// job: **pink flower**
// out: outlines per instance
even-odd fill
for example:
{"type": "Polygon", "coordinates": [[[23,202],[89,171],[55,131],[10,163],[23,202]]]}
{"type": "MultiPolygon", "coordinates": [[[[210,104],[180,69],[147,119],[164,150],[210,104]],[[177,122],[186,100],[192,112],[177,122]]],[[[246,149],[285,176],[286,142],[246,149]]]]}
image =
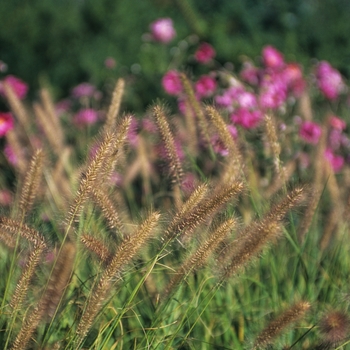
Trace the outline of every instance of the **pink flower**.
{"type": "Polygon", "coordinates": [[[240,73],[241,78],[248,83],[252,85],[258,85],[259,83],[259,81],[260,69],[259,69],[252,64],[253,63],[246,61],[248,62],[244,62],[242,71],[240,73]]]}
{"type": "Polygon", "coordinates": [[[115,68],[116,64],[116,62],[114,58],[112,57],[107,57],[104,62],[104,64],[107,69],[111,69],[115,68]]]}
{"type": "Polygon", "coordinates": [[[73,119],[75,124],[76,124],[79,126],[90,125],[96,123],[96,122],[98,119],[98,115],[97,111],[93,109],[88,108],[86,109],[82,109],[77,113],[75,115],[73,119]]]}
{"type": "Polygon", "coordinates": [[[72,89],[72,95],[73,97],[78,99],[84,97],[93,97],[96,92],[97,91],[95,86],[89,83],[84,82],[76,86],[72,89]]]}
{"type": "Polygon", "coordinates": [[[237,95],[237,102],[239,106],[245,108],[250,109],[257,108],[258,106],[256,95],[250,92],[246,91],[242,91],[241,93],[237,95]]]}
{"type": "Polygon", "coordinates": [[[321,61],[318,65],[316,69],[316,76],[318,88],[320,89],[324,96],[330,100],[335,100],[344,89],[344,84],[341,76],[339,72],[335,69],[326,61],[321,61]]]}
{"type": "Polygon", "coordinates": [[[136,147],[139,141],[138,130],[138,123],[135,117],[132,117],[130,126],[128,131],[127,136],[128,141],[131,146],[136,147]]]}
{"type": "Polygon", "coordinates": [[[265,109],[277,109],[283,105],[287,98],[287,94],[286,87],[283,82],[278,80],[279,79],[273,80],[272,80],[264,84],[263,85],[261,93],[259,98],[260,106],[265,109]]]}
{"type": "Polygon", "coordinates": [[[214,92],[216,90],[217,84],[215,79],[208,75],[203,75],[195,84],[195,90],[199,98],[211,96],[214,92]]]}
{"type": "Polygon", "coordinates": [[[233,105],[234,105],[245,90],[242,86],[233,86],[228,89],[224,91],[223,95],[218,95],[215,97],[215,101],[218,105],[226,108],[230,111],[234,110],[233,109],[233,105]]]}
{"type": "Polygon", "coordinates": [[[263,62],[266,68],[267,67],[276,69],[281,68],[284,66],[284,58],[282,54],[278,50],[271,46],[265,46],[263,49],[262,54],[263,58],[263,62]]]}
{"type": "Polygon", "coordinates": [[[16,155],[13,150],[9,144],[6,144],[4,148],[4,153],[6,157],[6,158],[11,165],[16,166],[18,162],[18,159],[16,155]]]}
{"type": "Polygon", "coordinates": [[[334,172],[339,172],[342,168],[345,162],[343,157],[338,155],[335,155],[332,151],[331,149],[326,149],[325,153],[324,154],[325,158],[330,164],[334,172]]]}
{"type": "Polygon", "coordinates": [[[197,50],[194,55],[197,62],[202,63],[200,64],[205,64],[209,62],[215,57],[216,53],[213,47],[209,44],[204,42],[204,43],[201,44],[197,50]]]}
{"type": "Polygon", "coordinates": [[[0,205],[3,206],[8,206],[12,203],[13,199],[12,193],[9,190],[5,189],[4,190],[0,190],[0,205]]]}
{"type": "Polygon", "coordinates": [[[251,110],[244,108],[240,107],[231,115],[231,119],[233,123],[240,125],[246,129],[251,129],[256,127],[260,123],[263,118],[262,112],[259,110],[251,110]]]}
{"type": "Polygon", "coordinates": [[[28,85],[20,79],[12,75],[9,75],[4,78],[3,82],[0,83],[0,93],[2,96],[6,96],[5,91],[3,85],[5,83],[10,86],[19,99],[24,99],[28,91],[28,85]]]}
{"type": "Polygon", "coordinates": [[[322,131],[321,126],[314,122],[308,121],[306,121],[301,124],[299,132],[300,137],[306,142],[312,144],[317,144],[321,136],[322,131]]]}
{"type": "Polygon", "coordinates": [[[332,117],[331,115],[329,122],[330,126],[334,128],[335,129],[343,131],[346,127],[346,122],[340,118],[334,115],[332,117]]]}
{"type": "Polygon", "coordinates": [[[287,64],[282,73],[284,79],[287,85],[290,92],[297,97],[300,97],[304,90],[305,90],[306,84],[305,80],[303,78],[302,70],[300,66],[296,63],[289,63],[291,64],[287,64]]]}
{"type": "Polygon", "coordinates": [[[176,70],[170,70],[163,76],[162,81],[162,85],[165,91],[170,95],[177,95],[181,93],[182,91],[182,86],[179,74],[176,70]]]}
{"type": "Polygon", "coordinates": [[[331,129],[329,133],[328,141],[329,147],[333,150],[338,150],[340,147],[342,143],[343,139],[343,135],[341,130],[337,129],[331,129]]]}
{"type": "Polygon", "coordinates": [[[13,123],[14,125],[12,113],[8,112],[0,112],[0,137],[4,136],[7,132],[13,128],[13,123]]]}
{"type": "Polygon", "coordinates": [[[150,24],[150,28],[152,36],[154,40],[163,43],[168,43],[176,36],[176,32],[173,26],[173,22],[172,19],[168,18],[160,18],[150,24]]]}
{"type": "Polygon", "coordinates": [[[56,103],[55,108],[55,112],[56,112],[58,116],[60,116],[65,113],[67,113],[70,109],[72,104],[70,99],[64,99],[56,103]]]}

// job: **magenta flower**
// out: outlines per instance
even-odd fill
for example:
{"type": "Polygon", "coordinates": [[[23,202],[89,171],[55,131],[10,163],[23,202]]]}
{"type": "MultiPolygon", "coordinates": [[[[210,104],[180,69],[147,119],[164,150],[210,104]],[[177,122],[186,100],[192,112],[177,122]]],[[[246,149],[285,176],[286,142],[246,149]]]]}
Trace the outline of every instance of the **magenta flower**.
{"type": "Polygon", "coordinates": [[[260,69],[256,67],[250,62],[246,61],[248,62],[244,62],[242,71],[240,73],[240,77],[246,82],[252,85],[257,85],[259,84],[260,74],[260,69]]]}
{"type": "Polygon", "coordinates": [[[321,136],[322,130],[320,125],[314,122],[308,121],[306,121],[301,124],[299,132],[300,137],[306,142],[312,144],[317,144],[321,136]]]}
{"type": "Polygon", "coordinates": [[[343,157],[339,155],[335,155],[331,149],[326,149],[325,153],[324,154],[325,158],[330,164],[334,172],[339,172],[342,168],[345,162],[343,157]]]}
{"type": "Polygon", "coordinates": [[[72,104],[71,100],[67,99],[64,99],[56,103],[55,107],[55,111],[58,116],[60,116],[65,113],[67,113],[70,109],[72,104]]]}
{"type": "Polygon", "coordinates": [[[13,196],[11,192],[9,190],[5,189],[1,190],[0,191],[0,205],[3,206],[7,206],[11,205],[13,200],[13,196]]]}
{"type": "Polygon", "coordinates": [[[204,43],[201,44],[195,53],[194,56],[197,62],[204,64],[208,63],[215,57],[216,53],[215,49],[209,44],[204,42],[204,43]]]}
{"type": "Polygon", "coordinates": [[[340,118],[334,115],[330,117],[329,122],[330,126],[333,128],[341,131],[345,129],[346,127],[346,122],[340,118]]]}
{"type": "Polygon", "coordinates": [[[334,100],[338,98],[339,94],[344,90],[344,84],[340,73],[335,69],[326,61],[321,61],[318,65],[316,69],[316,75],[317,83],[318,87],[325,97],[330,100],[334,100]]]}
{"type": "Polygon", "coordinates": [[[284,58],[281,52],[280,52],[275,48],[271,46],[265,46],[262,51],[263,62],[265,66],[266,67],[275,69],[282,68],[284,65],[284,58]]]}
{"type": "Polygon", "coordinates": [[[6,96],[3,85],[5,83],[10,86],[19,99],[23,99],[25,98],[28,91],[28,86],[25,82],[18,78],[12,75],[7,75],[1,83],[0,81],[0,93],[2,96],[6,96]]]}
{"type": "Polygon", "coordinates": [[[168,18],[160,18],[150,24],[150,28],[152,36],[154,40],[163,43],[168,43],[173,40],[173,38],[176,36],[176,32],[173,26],[173,22],[172,19],[168,18]]]}
{"type": "Polygon", "coordinates": [[[233,123],[240,125],[244,128],[247,129],[251,129],[257,127],[263,118],[263,113],[259,110],[251,110],[244,108],[240,107],[230,116],[233,123]]]}
{"type": "Polygon", "coordinates": [[[12,114],[9,112],[0,112],[0,137],[4,136],[7,132],[13,128],[13,125],[14,123],[12,114]]]}
{"type": "Polygon", "coordinates": [[[139,141],[138,130],[138,123],[136,118],[134,117],[132,117],[130,126],[127,134],[127,138],[129,143],[132,147],[136,147],[137,146],[139,141]]]}
{"type": "Polygon", "coordinates": [[[203,75],[195,84],[195,89],[196,93],[199,98],[208,97],[212,95],[215,91],[217,86],[216,80],[210,76],[208,75],[203,75]]]}
{"type": "Polygon", "coordinates": [[[89,108],[85,109],[81,109],[78,113],[77,112],[73,118],[74,123],[79,126],[90,125],[96,123],[98,119],[98,114],[96,110],[89,108]]]}
{"type": "Polygon", "coordinates": [[[16,155],[13,150],[9,144],[6,144],[4,148],[4,153],[6,158],[11,165],[16,166],[18,163],[18,159],[16,155]]]}
{"type": "Polygon", "coordinates": [[[170,95],[177,95],[181,93],[183,89],[182,90],[182,86],[179,73],[175,70],[170,70],[163,76],[162,81],[162,85],[165,91],[170,95]]]}
{"type": "Polygon", "coordinates": [[[215,96],[215,101],[219,106],[227,108],[231,112],[235,103],[236,105],[240,95],[245,92],[244,88],[241,86],[233,86],[226,90],[225,90],[223,94],[215,96]]]}
{"type": "Polygon", "coordinates": [[[287,93],[285,84],[277,79],[276,80],[272,80],[263,84],[259,99],[260,105],[263,109],[277,109],[282,106],[285,102],[287,98],[287,93]]]}
{"type": "Polygon", "coordinates": [[[104,62],[104,64],[107,69],[111,69],[115,68],[116,64],[116,60],[112,57],[107,57],[104,62]]]}
{"type": "Polygon", "coordinates": [[[84,82],[76,86],[72,89],[72,95],[73,97],[78,99],[84,97],[93,97],[94,95],[97,91],[95,86],[89,83],[84,82]]]}
{"type": "Polygon", "coordinates": [[[303,75],[301,67],[296,63],[291,63],[286,65],[282,73],[283,78],[288,88],[288,90],[295,96],[299,98],[304,91],[306,86],[306,83],[303,77],[303,75]]]}

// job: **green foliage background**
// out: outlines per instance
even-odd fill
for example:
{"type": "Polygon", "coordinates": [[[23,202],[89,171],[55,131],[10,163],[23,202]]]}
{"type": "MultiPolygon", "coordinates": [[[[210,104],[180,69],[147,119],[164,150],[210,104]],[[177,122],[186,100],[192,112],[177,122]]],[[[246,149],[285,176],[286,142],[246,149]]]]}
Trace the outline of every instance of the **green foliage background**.
{"type": "Polygon", "coordinates": [[[192,33],[196,33],[201,40],[209,41],[216,48],[218,61],[223,64],[228,61],[238,65],[242,55],[254,58],[259,55],[263,46],[271,43],[284,53],[289,60],[296,60],[307,67],[311,58],[328,60],[346,76],[350,76],[349,60],[350,56],[350,22],[347,17],[350,12],[350,2],[345,0],[206,0],[132,0],[128,1],[106,0],[26,0],[0,1],[0,57],[9,67],[8,73],[17,75],[29,83],[34,92],[42,82],[48,81],[54,86],[58,97],[65,96],[71,87],[83,81],[89,81],[100,86],[110,77],[134,75],[135,84],[132,93],[133,108],[143,108],[160,91],[156,81],[169,67],[169,51],[161,45],[147,43],[142,39],[151,22],[160,17],[171,17],[174,21],[178,37],[169,46],[170,48],[192,33]],[[104,67],[104,59],[109,56],[115,58],[117,65],[114,71],[108,70],[104,67]],[[142,81],[138,82],[137,76],[142,77],[142,81]]]}

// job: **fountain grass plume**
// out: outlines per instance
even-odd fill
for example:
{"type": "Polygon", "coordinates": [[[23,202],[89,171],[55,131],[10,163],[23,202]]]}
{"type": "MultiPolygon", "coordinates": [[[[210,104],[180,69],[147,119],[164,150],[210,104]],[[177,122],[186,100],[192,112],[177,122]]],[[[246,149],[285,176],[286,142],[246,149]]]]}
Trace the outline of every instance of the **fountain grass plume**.
{"type": "Polygon", "coordinates": [[[158,105],[153,107],[153,111],[156,123],[161,136],[162,142],[163,142],[168,160],[168,167],[170,175],[174,184],[180,185],[182,181],[183,175],[183,171],[182,167],[181,162],[177,153],[173,135],[170,129],[169,123],[168,123],[164,106],[158,105]]]}
{"type": "Polygon", "coordinates": [[[19,204],[19,209],[21,213],[22,217],[25,217],[30,211],[33,205],[34,200],[38,193],[43,166],[44,153],[40,148],[34,154],[30,163],[29,170],[24,180],[23,185],[21,192],[19,204]]]}
{"type": "Polygon", "coordinates": [[[75,345],[80,345],[86,336],[105,300],[108,296],[108,293],[112,287],[113,281],[122,268],[131,261],[131,260],[150,237],[159,220],[160,216],[159,212],[154,212],[143,222],[132,236],[125,238],[118,248],[115,255],[105,269],[100,279],[91,294],[90,298],[88,299],[76,331],[77,336],[75,340],[75,345]]]}
{"type": "Polygon", "coordinates": [[[273,343],[276,337],[286,329],[290,325],[298,320],[304,316],[306,312],[310,309],[310,303],[303,301],[301,301],[296,303],[291,306],[280,315],[269,323],[258,336],[255,341],[253,349],[264,349],[268,345],[273,343]]]}

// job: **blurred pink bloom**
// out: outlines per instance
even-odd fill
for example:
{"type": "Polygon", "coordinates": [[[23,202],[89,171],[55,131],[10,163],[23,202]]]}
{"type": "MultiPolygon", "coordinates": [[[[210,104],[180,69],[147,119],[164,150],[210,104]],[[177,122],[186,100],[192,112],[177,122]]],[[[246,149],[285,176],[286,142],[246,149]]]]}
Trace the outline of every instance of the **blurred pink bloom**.
{"type": "Polygon", "coordinates": [[[0,94],[5,97],[5,93],[3,85],[5,83],[9,85],[12,89],[19,99],[24,99],[28,91],[28,86],[25,82],[18,78],[12,75],[7,75],[1,83],[0,81],[0,94]]]}
{"type": "Polygon", "coordinates": [[[233,123],[240,125],[245,128],[248,129],[255,128],[260,123],[263,118],[263,113],[259,110],[251,110],[244,108],[240,107],[242,108],[239,108],[231,115],[231,119],[233,123]]]}
{"type": "Polygon", "coordinates": [[[153,134],[156,133],[157,133],[157,127],[154,121],[147,117],[148,118],[142,119],[142,128],[148,132],[153,134]]]}
{"type": "Polygon", "coordinates": [[[82,97],[93,97],[96,92],[97,91],[95,86],[89,83],[84,82],[76,86],[72,89],[72,95],[73,97],[78,99],[82,97]]]}
{"type": "Polygon", "coordinates": [[[165,91],[170,95],[177,95],[181,93],[183,89],[182,90],[182,86],[179,74],[176,70],[170,70],[163,76],[162,81],[162,85],[165,91]]]}
{"type": "Polygon", "coordinates": [[[339,129],[334,129],[334,128],[330,130],[328,140],[329,147],[333,150],[338,150],[340,147],[343,140],[343,135],[341,130],[339,129]]]}
{"type": "Polygon", "coordinates": [[[278,68],[282,68],[284,65],[284,58],[281,52],[280,52],[275,48],[271,46],[265,46],[262,51],[263,61],[265,67],[274,68],[274,69],[278,68]]]}
{"type": "Polygon", "coordinates": [[[181,184],[181,189],[188,195],[192,193],[195,188],[196,183],[196,179],[194,174],[191,172],[185,174],[181,184]]]}
{"type": "Polygon", "coordinates": [[[242,71],[240,73],[240,77],[246,82],[252,85],[258,85],[259,83],[259,81],[260,69],[254,66],[251,62],[247,61],[245,62],[244,62],[242,71]]]}
{"type": "Polygon", "coordinates": [[[111,69],[115,68],[116,64],[116,62],[114,58],[112,57],[107,57],[104,62],[104,64],[107,69],[111,69]]]}
{"type": "Polygon", "coordinates": [[[306,142],[309,143],[313,144],[317,144],[321,136],[322,130],[320,125],[314,122],[308,121],[306,121],[301,124],[299,132],[300,137],[306,142]]]}
{"type": "Polygon", "coordinates": [[[215,91],[217,87],[217,84],[215,79],[208,75],[204,75],[200,77],[200,78],[195,84],[195,89],[196,93],[199,98],[208,97],[212,95],[215,91]]]}
{"type": "Polygon", "coordinates": [[[110,178],[111,184],[113,184],[117,186],[121,186],[123,182],[123,178],[122,174],[121,174],[117,172],[113,172],[110,178]]]}
{"type": "Polygon", "coordinates": [[[14,152],[9,144],[6,144],[4,148],[4,153],[8,161],[11,165],[16,166],[18,162],[18,159],[14,152]]]}
{"type": "Polygon", "coordinates": [[[250,109],[258,107],[258,103],[257,100],[256,95],[250,92],[246,91],[242,91],[241,93],[237,95],[237,102],[240,107],[246,108],[250,109]]]}
{"type": "Polygon", "coordinates": [[[286,87],[283,83],[277,79],[275,80],[271,80],[270,82],[263,84],[259,99],[260,106],[265,109],[277,109],[282,106],[285,102],[287,98],[287,94],[286,87]]]}
{"type": "Polygon", "coordinates": [[[130,126],[128,131],[127,136],[128,141],[131,146],[136,147],[138,143],[139,139],[138,132],[138,123],[135,117],[132,117],[130,126]]]}
{"type": "Polygon", "coordinates": [[[332,151],[331,149],[326,149],[325,154],[324,152],[325,160],[326,158],[329,162],[334,172],[339,172],[342,168],[345,162],[343,157],[339,155],[335,155],[332,151]]]}
{"type": "Polygon", "coordinates": [[[72,102],[68,99],[64,99],[55,104],[55,110],[58,116],[60,116],[65,113],[69,111],[71,107],[72,102]]]}
{"type": "Polygon", "coordinates": [[[303,75],[301,67],[296,63],[291,63],[286,65],[282,73],[284,79],[290,92],[296,97],[300,97],[303,92],[304,92],[306,85],[306,83],[303,77],[303,75]]]}
{"type": "Polygon", "coordinates": [[[197,50],[194,55],[196,60],[200,63],[205,64],[209,62],[215,57],[216,53],[213,47],[209,44],[204,42],[204,43],[201,44],[197,50]]]}
{"type": "Polygon", "coordinates": [[[79,126],[90,125],[96,123],[98,119],[98,114],[96,110],[89,108],[85,109],[81,109],[78,113],[77,112],[73,118],[74,123],[78,125],[79,126]]]}
{"type": "Polygon", "coordinates": [[[165,44],[170,42],[176,36],[176,32],[173,26],[173,22],[172,19],[168,18],[160,18],[150,24],[150,28],[152,36],[154,40],[165,44]]]}
{"type": "Polygon", "coordinates": [[[233,109],[234,104],[237,104],[237,101],[240,95],[245,91],[243,87],[241,86],[234,86],[224,91],[223,95],[218,95],[215,97],[215,101],[219,106],[227,108],[230,111],[234,110],[233,109]]]}
{"type": "Polygon", "coordinates": [[[332,117],[331,115],[329,122],[330,126],[334,128],[335,129],[341,130],[341,131],[345,129],[346,127],[346,122],[340,118],[334,115],[332,117]]]}
{"type": "Polygon", "coordinates": [[[8,206],[12,203],[13,199],[12,193],[8,190],[6,189],[2,189],[4,190],[0,190],[0,205],[3,206],[8,206]]]}
{"type": "Polygon", "coordinates": [[[0,137],[3,137],[7,132],[13,128],[14,121],[13,118],[12,114],[9,112],[0,112],[0,137]]]}
{"type": "Polygon", "coordinates": [[[344,85],[340,72],[335,69],[326,61],[321,61],[318,65],[316,69],[316,76],[318,88],[319,88],[325,97],[331,100],[335,100],[344,89],[344,85]]]}

